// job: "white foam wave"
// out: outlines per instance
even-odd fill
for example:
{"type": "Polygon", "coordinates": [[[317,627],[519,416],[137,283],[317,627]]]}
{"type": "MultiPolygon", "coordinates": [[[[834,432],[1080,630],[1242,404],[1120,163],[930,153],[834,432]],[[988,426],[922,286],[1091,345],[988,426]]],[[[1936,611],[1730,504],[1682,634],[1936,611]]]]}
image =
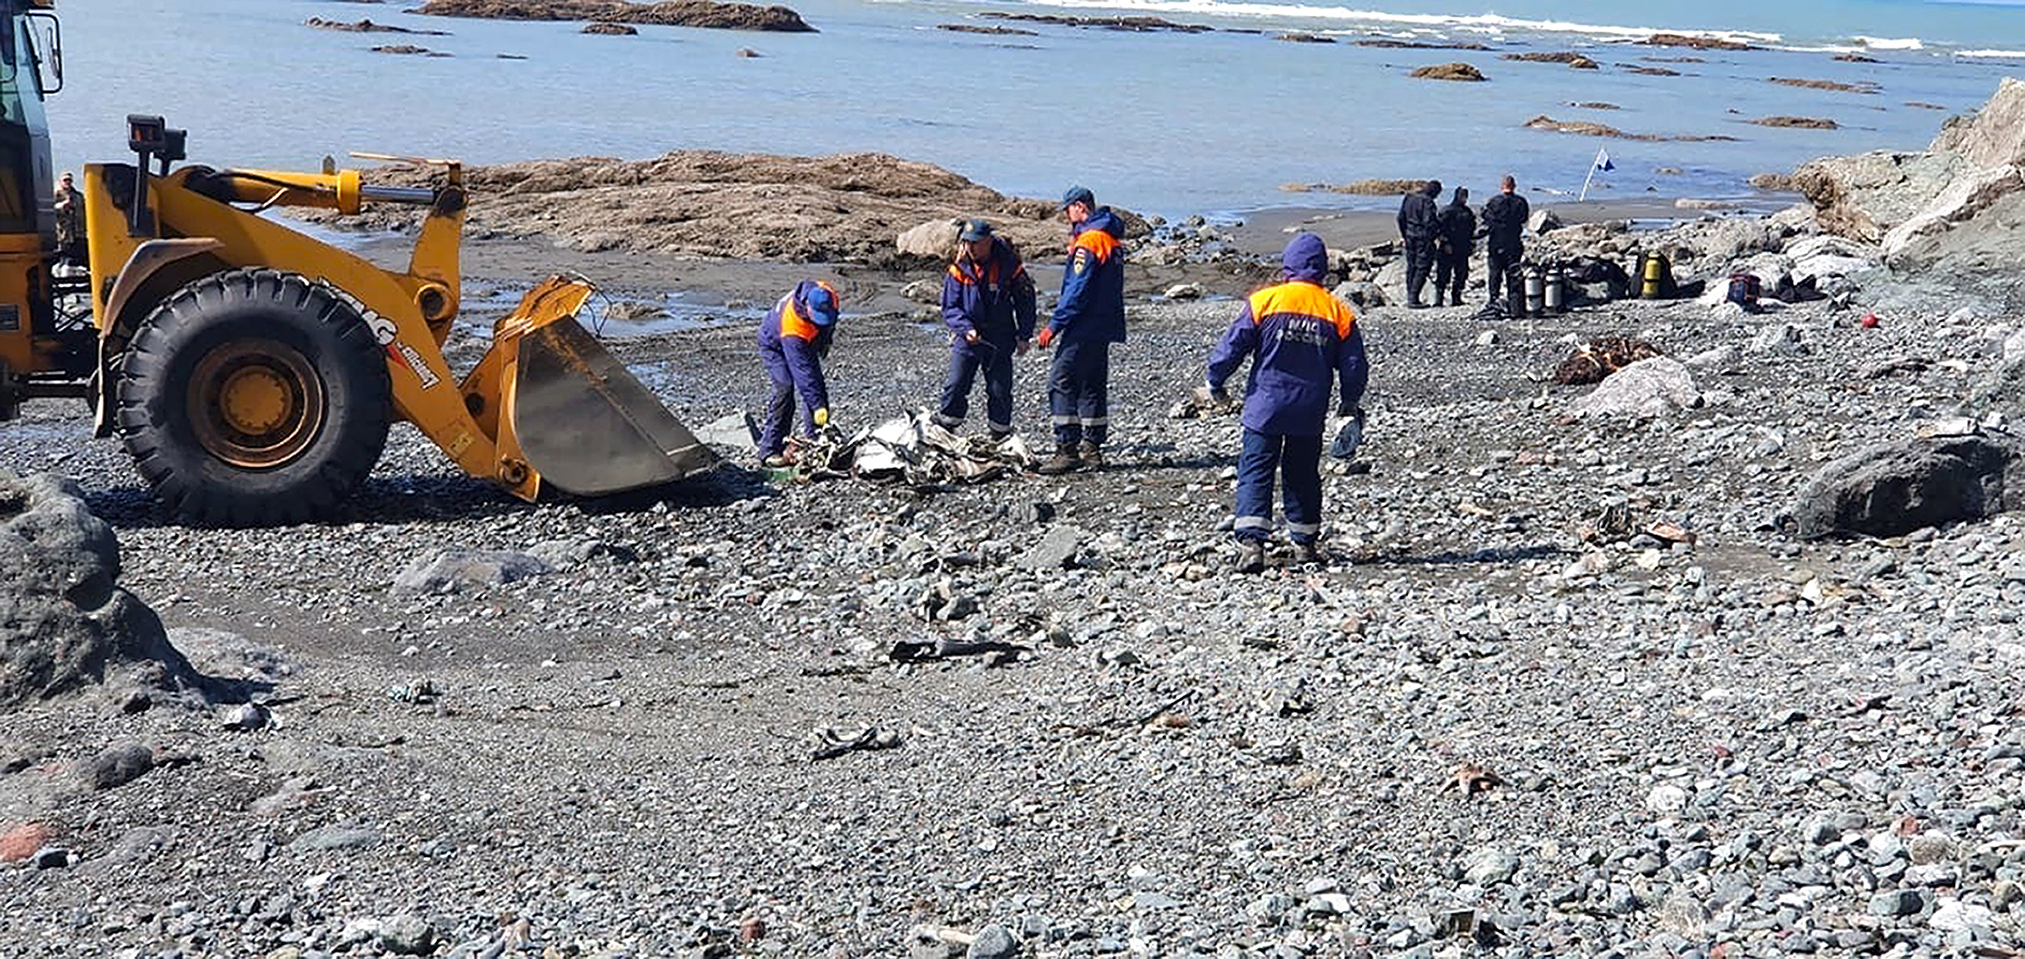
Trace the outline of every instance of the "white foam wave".
{"type": "Polygon", "coordinates": [[[1657,33],[1671,33],[1743,42],[1772,44],[1784,40],[1780,33],[1608,25],[1552,20],[1533,20],[1495,15],[1411,14],[1330,6],[1312,6],[1244,0],[1028,0],[1032,5],[1063,8],[1121,10],[1138,12],[1245,18],[1277,18],[1339,21],[1470,30],[1505,30],[1582,35],[1606,39],[1643,39],[1657,33]]]}
{"type": "Polygon", "coordinates": [[[2025,50],[1981,49],[1983,50],[1974,50],[1956,51],[1955,56],[1964,58],[1985,59],[2006,59],[2025,60],[2025,50]]]}
{"type": "Polygon", "coordinates": [[[1925,49],[1925,44],[1920,38],[1882,38],[1862,36],[1857,36],[1852,38],[1857,44],[1872,50],[1892,50],[1917,51],[1925,49]]]}

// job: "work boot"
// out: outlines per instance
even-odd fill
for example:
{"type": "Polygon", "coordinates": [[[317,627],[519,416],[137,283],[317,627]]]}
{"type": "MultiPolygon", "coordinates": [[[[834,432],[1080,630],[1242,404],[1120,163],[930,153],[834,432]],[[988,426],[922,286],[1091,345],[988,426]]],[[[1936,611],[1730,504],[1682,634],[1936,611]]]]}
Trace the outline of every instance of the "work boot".
{"type": "Polygon", "coordinates": [[[762,461],[762,466],[771,469],[778,469],[787,467],[793,464],[784,454],[775,454],[765,457],[762,461]]]}
{"type": "Polygon", "coordinates": [[[1011,431],[1004,431],[992,430],[989,435],[990,442],[994,445],[1002,444],[1014,435],[1011,431]]]}
{"type": "Polygon", "coordinates": [[[1327,563],[1327,555],[1317,542],[1313,541],[1295,543],[1298,561],[1303,564],[1323,565],[1327,563]]]}
{"type": "Polygon", "coordinates": [[[1444,306],[1444,298],[1442,294],[1437,291],[1432,302],[1432,307],[1436,308],[1440,308],[1444,306]]]}
{"type": "Polygon", "coordinates": [[[1088,471],[1100,471],[1104,465],[1104,460],[1099,446],[1085,441],[1080,446],[1078,451],[1082,468],[1088,471]]]}
{"type": "Polygon", "coordinates": [[[1060,475],[1073,471],[1083,464],[1075,446],[1059,445],[1054,455],[1035,470],[1042,475],[1060,475]]]}
{"type": "Polygon", "coordinates": [[[1235,565],[1236,571],[1243,574],[1254,574],[1263,572],[1266,566],[1265,545],[1262,541],[1248,539],[1239,541],[1239,552],[1235,565]]]}

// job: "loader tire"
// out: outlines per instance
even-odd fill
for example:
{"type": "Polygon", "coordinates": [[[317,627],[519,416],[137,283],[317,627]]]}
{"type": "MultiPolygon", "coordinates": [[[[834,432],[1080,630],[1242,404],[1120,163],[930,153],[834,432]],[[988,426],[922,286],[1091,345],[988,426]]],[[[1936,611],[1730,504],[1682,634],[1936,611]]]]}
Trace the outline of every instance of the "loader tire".
{"type": "Polygon", "coordinates": [[[190,283],[164,300],[140,326],[119,364],[115,389],[119,429],[139,471],[172,513],[183,521],[206,525],[257,526],[292,524],[326,517],[362,483],[382,454],[393,411],[386,356],[359,311],[328,289],[297,274],[261,269],[244,269],[215,274],[190,283]]]}

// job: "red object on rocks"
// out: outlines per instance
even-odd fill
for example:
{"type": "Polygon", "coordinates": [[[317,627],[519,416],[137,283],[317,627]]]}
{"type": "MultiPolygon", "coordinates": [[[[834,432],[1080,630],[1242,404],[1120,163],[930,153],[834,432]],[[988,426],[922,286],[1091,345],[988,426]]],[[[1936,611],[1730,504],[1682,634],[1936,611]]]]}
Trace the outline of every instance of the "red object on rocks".
{"type": "Polygon", "coordinates": [[[13,863],[26,861],[45,845],[51,833],[46,826],[36,823],[22,823],[0,834],[0,862],[13,863]]]}
{"type": "Polygon", "coordinates": [[[1878,318],[1873,312],[1865,315],[1860,324],[1863,329],[1877,329],[1880,323],[1878,318]]]}

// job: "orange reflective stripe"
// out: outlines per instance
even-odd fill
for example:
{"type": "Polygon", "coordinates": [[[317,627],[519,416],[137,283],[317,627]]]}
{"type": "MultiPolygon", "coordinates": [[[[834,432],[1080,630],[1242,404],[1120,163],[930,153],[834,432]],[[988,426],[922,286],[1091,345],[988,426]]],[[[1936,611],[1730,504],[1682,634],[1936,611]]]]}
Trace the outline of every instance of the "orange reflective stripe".
{"type": "Polygon", "coordinates": [[[974,282],[971,276],[960,269],[956,264],[952,264],[948,269],[949,275],[957,279],[962,283],[966,285],[970,285],[974,282]]]}
{"type": "Polygon", "coordinates": [[[1118,241],[1104,230],[1090,229],[1078,234],[1071,243],[1070,250],[1071,256],[1078,249],[1088,250],[1100,264],[1108,261],[1119,247],[1118,241]]]}
{"type": "Polygon", "coordinates": [[[818,328],[802,314],[791,293],[781,301],[780,335],[800,338],[812,343],[818,334],[818,328]]]}
{"type": "Polygon", "coordinates": [[[1315,284],[1296,280],[1268,287],[1251,295],[1249,300],[1255,325],[1262,323],[1265,317],[1278,314],[1293,314],[1321,319],[1335,327],[1340,341],[1347,341],[1354,327],[1356,317],[1352,309],[1339,298],[1315,284]]]}

